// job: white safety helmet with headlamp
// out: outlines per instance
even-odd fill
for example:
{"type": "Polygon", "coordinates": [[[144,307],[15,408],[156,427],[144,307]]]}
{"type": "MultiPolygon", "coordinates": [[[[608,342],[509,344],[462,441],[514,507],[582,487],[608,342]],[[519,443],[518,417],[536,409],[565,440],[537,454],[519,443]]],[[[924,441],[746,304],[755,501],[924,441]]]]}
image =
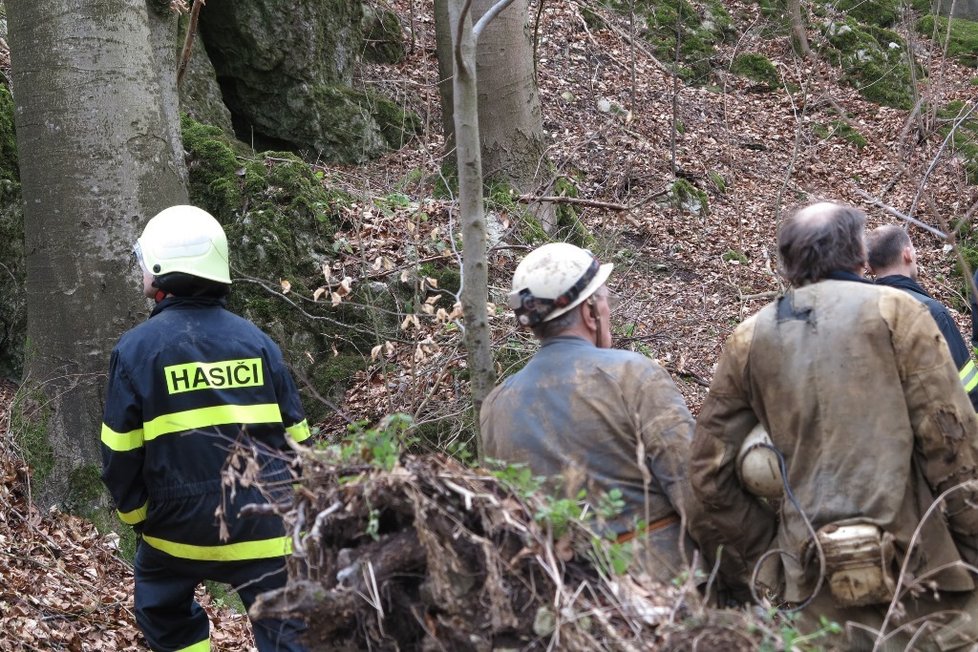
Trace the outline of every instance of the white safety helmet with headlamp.
{"type": "Polygon", "coordinates": [[[138,239],[134,249],[141,266],[149,274],[158,277],[177,272],[225,284],[230,284],[227,239],[223,229],[214,217],[202,209],[188,205],[179,205],[165,209],[152,218],[145,226],[142,236],[138,239]]]}
{"type": "Polygon", "coordinates": [[[522,260],[514,273],[512,291],[509,296],[509,305],[516,313],[517,318],[522,325],[533,327],[562,315],[580,304],[596,292],[607,280],[613,268],[611,263],[602,264],[588,251],[568,243],[550,243],[535,249],[522,260]]]}

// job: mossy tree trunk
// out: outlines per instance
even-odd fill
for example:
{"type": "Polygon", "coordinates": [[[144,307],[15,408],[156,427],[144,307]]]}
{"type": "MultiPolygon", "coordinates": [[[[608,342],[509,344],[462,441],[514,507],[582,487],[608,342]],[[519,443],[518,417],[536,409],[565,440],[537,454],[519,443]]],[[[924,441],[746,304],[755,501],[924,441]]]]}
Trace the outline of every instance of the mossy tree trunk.
{"type": "MultiPolygon", "coordinates": [[[[121,333],[146,316],[147,306],[141,296],[137,269],[130,259],[131,247],[145,221],[164,206],[187,202],[178,126],[174,124],[176,88],[164,66],[173,66],[165,47],[155,50],[152,43],[164,33],[173,34],[173,16],[152,15],[146,0],[104,0],[94,3],[75,0],[7,1],[18,145],[25,206],[28,344],[25,378],[46,416],[41,424],[53,462],[36,495],[42,504],[65,503],[74,492],[76,506],[85,508],[69,478],[91,478],[99,466],[99,436],[105,375],[111,348],[121,333]]],[[[88,490],[83,498],[95,499],[88,490]]]]}
{"type": "Polygon", "coordinates": [[[501,11],[511,4],[514,0],[501,0],[491,7],[473,27],[467,0],[450,0],[449,15],[454,47],[453,103],[459,182],[459,197],[463,242],[463,285],[461,299],[466,330],[465,341],[468,352],[467,358],[474,409],[477,417],[483,401],[492,389],[495,381],[487,311],[488,291],[488,269],[486,245],[486,223],[484,210],[482,164],[480,146],[480,121],[477,92],[476,46],[483,29],[501,11]]]}

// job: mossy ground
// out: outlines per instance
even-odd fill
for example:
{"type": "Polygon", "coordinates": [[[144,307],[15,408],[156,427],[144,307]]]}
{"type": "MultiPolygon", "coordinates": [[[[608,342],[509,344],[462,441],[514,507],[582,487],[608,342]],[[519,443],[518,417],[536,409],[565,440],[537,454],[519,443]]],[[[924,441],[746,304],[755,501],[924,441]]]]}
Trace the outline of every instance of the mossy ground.
{"type": "Polygon", "coordinates": [[[951,135],[949,143],[952,152],[962,159],[967,183],[974,185],[978,183],[978,113],[973,112],[966,118],[968,107],[960,101],[950,103],[938,112],[938,117],[942,123],[939,132],[943,138],[951,135]]]}
{"type": "Polygon", "coordinates": [[[836,138],[843,141],[854,145],[858,148],[866,147],[867,141],[863,135],[857,130],[853,128],[846,122],[842,120],[835,120],[828,124],[816,124],[813,128],[813,133],[818,137],[822,139],[836,138]]]}
{"type": "Polygon", "coordinates": [[[978,21],[972,21],[961,19],[950,20],[950,32],[948,32],[948,18],[943,16],[928,15],[921,18],[917,24],[917,28],[920,33],[926,36],[935,38],[938,44],[943,47],[946,45],[948,54],[967,66],[978,66],[978,21]]]}
{"type": "Polygon", "coordinates": [[[901,15],[904,0],[820,0],[820,4],[831,7],[835,11],[843,13],[859,23],[875,25],[881,27],[889,27],[895,24],[901,15]]]}
{"type": "MultiPolygon", "coordinates": [[[[647,29],[645,37],[651,44],[656,54],[662,61],[675,63],[678,74],[691,83],[706,84],[711,79],[712,65],[716,45],[733,37],[734,33],[730,16],[722,1],[715,0],[663,0],[656,2],[643,0],[635,4],[635,9],[644,21],[647,29]],[[677,40],[678,44],[678,62],[677,57],[677,40]]],[[[613,5],[618,10],[627,11],[631,8],[625,3],[614,0],[613,5]]]]}
{"type": "Polygon", "coordinates": [[[778,88],[781,84],[780,76],[775,66],[766,56],[758,53],[744,53],[736,56],[732,62],[730,70],[735,74],[745,77],[765,86],[770,89],[778,88]]]}
{"type": "MultiPolygon", "coordinates": [[[[843,69],[843,82],[856,89],[868,100],[882,105],[909,110],[913,102],[914,92],[910,65],[906,53],[906,43],[896,32],[873,25],[867,25],[844,15],[822,19],[821,29],[826,41],[820,51],[832,64],[843,69]]],[[[918,76],[923,72],[918,68],[918,76]]]]}

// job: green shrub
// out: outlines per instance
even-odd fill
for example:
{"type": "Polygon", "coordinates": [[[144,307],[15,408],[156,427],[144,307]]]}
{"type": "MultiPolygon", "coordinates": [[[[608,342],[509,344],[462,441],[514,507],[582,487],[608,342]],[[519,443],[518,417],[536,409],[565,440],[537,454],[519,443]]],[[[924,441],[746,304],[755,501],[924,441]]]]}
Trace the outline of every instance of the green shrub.
{"type": "Polygon", "coordinates": [[[776,68],[768,58],[758,53],[744,53],[735,57],[731,65],[731,72],[765,85],[770,89],[774,89],[780,87],[780,77],[776,68]]]}

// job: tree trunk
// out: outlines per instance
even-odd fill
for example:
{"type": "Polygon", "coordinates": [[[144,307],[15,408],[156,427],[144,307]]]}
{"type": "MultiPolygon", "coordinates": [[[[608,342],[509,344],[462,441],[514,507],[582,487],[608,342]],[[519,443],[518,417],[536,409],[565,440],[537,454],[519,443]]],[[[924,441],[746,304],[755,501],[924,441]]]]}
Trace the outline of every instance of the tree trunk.
{"type": "Polygon", "coordinates": [[[52,468],[37,476],[42,484],[38,497],[42,505],[95,498],[90,487],[73,486],[99,469],[99,436],[104,381],[110,350],[121,333],[146,316],[147,306],[141,296],[138,272],[130,257],[131,247],[148,217],[166,206],[187,201],[175,114],[176,90],[151,44],[164,30],[150,18],[146,0],[105,0],[95,3],[74,0],[16,1],[7,3],[18,143],[25,206],[28,336],[25,394],[41,406],[33,427],[41,428],[54,456],[52,468]]]}
{"type": "Polygon", "coordinates": [[[803,57],[810,58],[812,54],[807,37],[807,30],[802,13],[800,4],[800,0],[787,0],[787,4],[791,23],[794,43],[798,54],[803,57]]]}
{"type": "Polygon", "coordinates": [[[475,55],[477,35],[473,33],[470,15],[462,12],[465,0],[449,0],[449,11],[454,45],[454,63],[453,90],[459,185],[459,206],[463,240],[463,285],[461,299],[465,324],[465,342],[468,352],[467,358],[474,409],[477,417],[483,401],[494,386],[495,378],[491,348],[487,309],[488,291],[488,275],[485,215],[482,188],[483,181],[479,143],[480,123],[478,106],[475,55]]]}
{"type": "MultiPolygon", "coordinates": [[[[546,145],[543,131],[542,116],[534,68],[532,44],[528,27],[528,6],[526,0],[516,0],[491,21],[478,37],[476,60],[478,82],[478,109],[483,165],[487,179],[503,178],[521,192],[530,192],[549,181],[549,170],[544,159],[546,145]]],[[[477,21],[495,4],[495,0],[472,0],[472,20],[477,21]]]]}
{"type": "Polygon", "coordinates": [[[442,126],[444,138],[444,159],[450,164],[456,161],[455,150],[455,132],[453,98],[453,83],[454,67],[452,23],[449,17],[449,0],[434,0],[434,9],[436,33],[436,51],[438,62],[439,79],[438,83],[439,93],[442,109],[442,126]]]}
{"type": "MultiPolygon", "coordinates": [[[[481,136],[481,152],[488,178],[502,179],[522,193],[533,192],[550,180],[545,157],[546,144],[542,123],[542,116],[534,69],[532,45],[528,29],[528,10],[526,0],[518,0],[494,18],[477,40],[475,57],[478,80],[478,119],[481,136]]],[[[448,19],[448,0],[435,0],[436,36],[446,153],[451,153],[456,145],[453,115],[453,43],[455,23],[448,19]]],[[[476,21],[496,3],[492,0],[473,0],[471,20],[476,21]]]]}

